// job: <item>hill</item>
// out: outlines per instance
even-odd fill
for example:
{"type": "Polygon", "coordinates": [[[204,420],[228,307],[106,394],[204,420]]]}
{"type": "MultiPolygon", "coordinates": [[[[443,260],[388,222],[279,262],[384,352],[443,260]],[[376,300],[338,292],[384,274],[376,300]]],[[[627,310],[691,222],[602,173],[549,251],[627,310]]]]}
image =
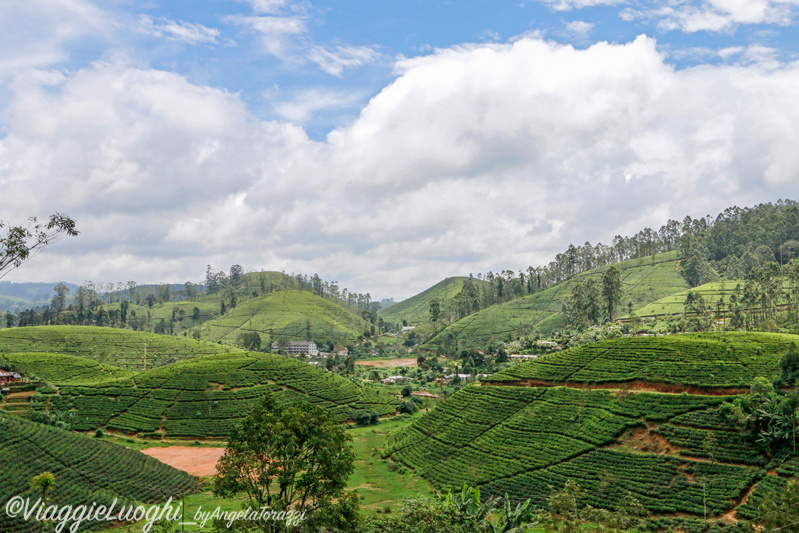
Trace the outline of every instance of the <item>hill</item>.
{"type": "Polygon", "coordinates": [[[794,335],[732,332],[724,335],[708,334],[687,334],[657,337],[635,337],[605,340],[547,355],[530,362],[525,362],[495,374],[484,380],[493,383],[530,383],[546,385],[574,384],[597,385],[664,385],[664,389],[692,387],[700,389],[737,388],[747,389],[756,376],[774,376],[780,358],[792,343],[799,342],[799,337],[794,335]]]}
{"type": "Polygon", "coordinates": [[[328,408],[338,421],[351,420],[357,410],[372,411],[382,416],[395,413],[399,402],[395,395],[378,388],[357,384],[347,379],[291,358],[276,355],[240,352],[202,357],[163,366],[129,378],[89,385],[66,384],[59,386],[58,395],[37,393],[33,401],[43,409],[63,411],[77,410],[75,429],[85,431],[103,427],[130,433],[142,433],[154,437],[225,437],[232,425],[246,415],[267,391],[279,401],[290,402],[300,399],[328,408]]]}
{"type": "Polygon", "coordinates": [[[137,372],[122,369],[86,358],[59,354],[30,352],[32,353],[20,353],[0,354],[0,366],[9,366],[16,372],[27,378],[38,378],[52,384],[58,385],[70,383],[82,383],[93,384],[133,377],[137,372]]]}
{"type": "MultiPolygon", "coordinates": [[[[466,387],[390,439],[386,453],[431,481],[439,489],[478,485],[486,496],[508,494],[516,501],[531,498],[535,506],[544,506],[553,489],[559,489],[569,480],[577,481],[586,492],[589,505],[616,510],[630,493],[655,515],[666,516],[659,521],[703,517],[705,503],[710,517],[719,516],[737,508],[750,490],[758,491],[758,482],[775,484],[768,472],[779,464],[752,435],[744,435],[718,412],[719,405],[737,391],[724,388],[744,384],[750,375],[773,376],[788,343],[799,341],[799,336],[759,334],[730,339],[726,347],[712,335],[616,339],[566,351],[524,364],[488,378],[491,383],[466,387]],[[701,384],[708,392],[671,394],[653,391],[670,379],[675,383],[701,384]],[[652,390],[627,389],[617,384],[609,390],[593,390],[595,384],[609,385],[625,380],[638,380],[652,390]],[[730,372],[709,373],[707,366],[714,363],[730,372]],[[660,375],[652,370],[654,364],[664,364],[660,375]],[[670,377],[665,367],[676,369],[670,377]]],[[[781,467],[791,472],[797,467],[790,460],[781,467]]]]}
{"type": "MultiPolygon", "coordinates": [[[[469,277],[448,277],[417,295],[382,309],[377,313],[388,323],[402,324],[403,319],[409,324],[429,321],[429,310],[430,302],[436,298],[443,302],[452,299],[462,290],[464,282],[469,277]]],[[[479,282],[475,278],[473,282],[479,282]]]]}
{"type": "Polygon", "coordinates": [[[293,341],[312,340],[318,343],[349,344],[369,328],[370,324],[358,316],[330,301],[305,291],[287,290],[272,293],[245,301],[222,316],[204,323],[198,328],[201,338],[214,342],[220,341],[225,344],[236,344],[240,334],[246,332],[256,332],[262,335],[262,347],[267,347],[273,342],[279,340],[293,341]]]}
{"type": "Polygon", "coordinates": [[[72,355],[86,358],[125,369],[140,371],[173,362],[213,354],[237,352],[238,349],[197,340],[121,329],[86,326],[37,326],[33,327],[0,329],[0,354],[5,353],[39,352],[72,355]]]}
{"type": "MultiPolygon", "coordinates": [[[[55,485],[49,497],[58,505],[88,505],[93,502],[107,507],[117,498],[116,510],[122,505],[140,502],[152,503],[198,490],[198,481],[191,475],[171,467],[141,453],[124,447],[22,419],[0,414],[0,466],[3,472],[3,482],[0,486],[0,501],[7,502],[14,496],[30,497],[32,506],[40,495],[31,488],[32,478],[46,471],[55,474],[55,485]]],[[[38,533],[42,526],[38,521],[9,517],[7,513],[0,513],[0,531],[20,533],[38,533]]],[[[94,530],[107,525],[107,521],[81,524],[81,531],[94,530]]]]}
{"type": "MultiPolygon", "coordinates": [[[[581,273],[563,282],[539,292],[487,308],[452,323],[423,345],[422,349],[433,350],[456,343],[459,349],[470,348],[483,348],[491,342],[513,340],[520,335],[536,331],[546,334],[562,327],[566,324],[561,312],[565,300],[571,296],[572,288],[578,283],[590,278],[598,280],[610,265],[581,273]]],[[[677,265],[679,257],[677,252],[667,252],[648,257],[627,260],[614,265],[619,269],[623,286],[622,306],[626,308],[627,302],[632,302],[634,310],[663,297],[688,289],[688,284],[678,271],[677,265]]]]}
{"type": "MultiPolygon", "coordinates": [[[[5,311],[12,311],[16,309],[27,309],[37,305],[48,305],[54,293],[53,289],[59,282],[48,283],[30,282],[17,283],[4,281],[0,281],[0,310],[5,311]]],[[[78,288],[76,284],[64,283],[74,292],[78,288]]]]}

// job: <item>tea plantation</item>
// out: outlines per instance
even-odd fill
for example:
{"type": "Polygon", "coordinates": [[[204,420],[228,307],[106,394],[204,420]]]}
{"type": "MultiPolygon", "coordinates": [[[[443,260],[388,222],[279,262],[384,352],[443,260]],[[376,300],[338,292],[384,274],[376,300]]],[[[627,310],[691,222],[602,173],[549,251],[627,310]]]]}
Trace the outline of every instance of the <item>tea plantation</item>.
{"type": "Polygon", "coordinates": [[[438,489],[479,486],[485,495],[503,496],[507,492],[516,502],[531,498],[535,506],[545,506],[550,493],[572,479],[584,488],[590,505],[615,510],[630,493],[656,516],[719,516],[735,509],[752,489],[751,497],[739,510],[742,516],[754,516],[758,499],[762,499],[768,487],[783,486],[788,477],[799,472],[799,465],[789,461],[779,468],[756,437],[744,434],[718,411],[720,403],[733,399],[737,390],[729,387],[748,388],[754,376],[775,377],[778,361],[797,336],[768,334],[728,335],[726,341],[709,334],[615,339],[561,352],[518,365],[461,390],[403,430],[392,435],[384,453],[432,482],[438,489]],[[690,395],[618,388],[616,383],[633,380],[660,386],[663,382],[693,385],[690,395]],[[613,389],[591,389],[597,383],[613,384],[613,389]],[[702,387],[714,388],[711,394],[701,394],[702,387]]]}
{"type": "Polygon", "coordinates": [[[79,383],[94,384],[107,381],[113,381],[134,376],[136,372],[130,371],[82,357],[58,354],[34,352],[30,353],[20,353],[0,354],[0,364],[6,364],[27,378],[38,378],[52,384],[58,385],[69,383],[75,384],[79,383]]]}
{"type": "MultiPolygon", "coordinates": [[[[139,452],[124,447],[15,417],[0,414],[0,465],[4,473],[0,491],[0,501],[6,502],[15,496],[30,497],[32,506],[41,494],[30,489],[32,478],[46,471],[55,474],[55,485],[48,497],[52,503],[59,505],[90,505],[94,502],[108,507],[118,497],[117,507],[137,502],[147,503],[166,500],[198,489],[197,479],[182,471],[175,469],[139,452]]],[[[11,518],[4,511],[0,516],[0,532],[32,533],[41,531],[41,524],[34,520],[25,521],[20,518],[11,518]]],[[[93,530],[108,526],[106,521],[81,524],[80,531],[93,530]]]]}
{"type": "Polygon", "coordinates": [[[103,427],[128,433],[139,433],[152,437],[225,437],[233,425],[247,414],[267,391],[271,393],[280,401],[289,402],[302,399],[329,409],[338,421],[351,420],[359,409],[382,415],[395,414],[399,402],[396,396],[381,389],[359,384],[296,360],[281,356],[243,352],[239,354],[214,355],[171,364],[126,379],[89,385],[66,384],[59,386],[59,395],[36,393],[33,401],[40,409],[77,410],[76,430],[92,430],[103,427]]]}
{"type": "MultiPolygon", "coordinates": [[[[435,350],[437,346],[451,335],[457,338],[459,348],[482,348],[492,341],[505,341],[516,338],[522,331],[535,329],[545,333],[564,327],[565,322],[560,312],[566,298],[570,297],[573,285],[589,277],[601,281],[602,274],[607,267],[602,267],[579,274],[564,282],[539,292],[479,311],[453,323],[424,345],[424,349],[435,350]]],[[[666,296],[686,290],[689,286],[676,268],[678,257],[677,252],[669,252],[650,257],[629,260],[614,264],[620,271],[626,301],[632,301],[636,309],[666,296]]]]}
{"type": "Polygon", "coordinates": [[[190,339],[119,329],[88,326],[38,326],[32,327],[0,329],[0,360],[3,353],[33,352],[56,353],[85,357],[96,361],[130,370],[141,371],[145,370],[145,360],[147,369],[185,359],[200,357],[213,354],[243,352],[236,348],[190,339]]]}
{"type": "Polygon", "coordinates": [[[655,337],[636,337],[606,340],[551,354],[531,362],[521,364],[491,376],[485,381],[511,383],[527,380],[560,383],[564,382],[594,384],[641,381],[708,388],[747,388],[756,376],[774,376],[780,359],[790,344],[799,342],[799,336],[761,333],[728,333],[723,336],[712,334],[689,334],[655,337]]]}
{"type": "Polygon", "coordinates": [[[214,342],[220,341],[226,344],[235,344],[242,332],[259,332],[262,336],[262,346],[266,347],[270,343],[279,339],[290,341],[314,340],[316,342],[331,342],[337,344],[348,344],[369,328],[369,324],[360,317],[332,302],[305,291],[287,290],[272,293],[262,297],[253,298],[240,304],[222,316],[204,323],[198,327],[201,338],[214,342]]]}

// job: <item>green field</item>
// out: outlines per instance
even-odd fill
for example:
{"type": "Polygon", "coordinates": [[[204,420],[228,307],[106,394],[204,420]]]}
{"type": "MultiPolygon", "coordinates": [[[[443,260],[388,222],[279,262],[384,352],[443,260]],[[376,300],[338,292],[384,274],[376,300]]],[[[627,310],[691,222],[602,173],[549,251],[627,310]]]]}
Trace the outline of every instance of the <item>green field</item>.
{"type": "MultiPolygon", "coordinates": [[[[490,307],[452,323],[424,345],[423,349],[434,350],[451,336],[457,340],[459,349],[470,348],[483,348],[492,341],[508,341],[535,330],[546,334],[563,327],[565,322],[560,312],[566,298],[570,297],[573,285],[587,278],[601,279],[602,274],[609,266],[581,273],[564,282],[537,293],[490,307]]],[[[614,265],[620,270],[623,287],[622,307],[626,308],[627,302],[632,302],[635,310],[661,298],[687,289],[688,285],[677,269],[678,252],[668,252],[649,257],[628,260],[614,265]]]]}
{"type": "Polygon", "coordinates": [[[262,337],[262,346],[267,347],[271,342],[281,339],[288,341],[295,340],[312,340],[316,342],[331,342],[335,344],[347,344],[352,342],[371,326],[365,320],[336,304],[305,291],[288,290],[272,293],[265,296],[251,299],[238,305],[222,316],[204,323],[199,328],[201,338],[214,342],[220,341],[225,344],[235,344],[240,334],[246,332],[259,332],[262,337]]]}
{"type": "Polygon", "coordinates": [[[244,352],[203,357],[171,364],[129,378],[95,384],[62,384],[57,395],[38,392],[33,399],[40,409],[63,411],[77,410],[76,430],[86,431],[101,428],[158,438],[164,435],[171,437],[225,437],[233,424],[242,418],[269,392],[282,402],[304,400],[326,407],[338,421],[351,420],[357,410],[373,411],[381,416],[394,414],[399,402],[395,396],[380,388],[359,384],[288,357],[244,352]]]}
{"type": "MultiPolygon", "coordinates": [[[[31,489],[31,478],[47,471],[55,474],[55,485],[50,495],[51,501],[59,505],[110,505],[116,497],[119,505],[141,502],[155,502],[198,490],[198,481],[185,472],[177,470],[139,452],[117,445],[14,417],[0,414],[0,464],[4,473],[0,491],[0,501],[7,502],[14,496],[30,497],[32,506],[40,494],[31,489]]],[[[34,520],[25,521],[20,518],[10,518],[6,512],[0,514],[0,531],[19,533],[39,533],[42,524],[34,520]]],[[[84,523],[79,530],[96,530],[107,522],[84,523]]]]}
{"type": "Polygon", "coordinates": [[[774,377],[780,359],[792,343],[799,343],[799,335],[736,332],[723,335],[705,333],[652,337],[635,337],[606,340],[550,354],[530,362],[522,363],[493,375],[483,381],[512,383],[527,380],[560,383],[594,383],[643,381],[697,387],[747,388],[756,376],[774,377]]]}
{"type": "Polygon", "coordinates": [[[214,354],[234,353],[242,351],[232,347],[192,339],[118,329],[87,326],[38,326],[32,327],[0,329],[0,360],[3,353],[21,353],[25,352],[54,353],[84,357],[102,363],[130,370],[140,371],[154,367],[182,360],[214,354]]]}
{"type": "MultiPolygon", "coordinates": [[[[379,315],[387,322],[402,325],[403,319],[409,324],[416,324],[429,321],[429,307],[432,300],[437,298],[442,302],[452,299],[462,290],[464,282],[469,277],[449,277],[420,293],[412,297],[380,310],[379,315]]],[[[473,283],[480,283],[478,279],[473,279],[473,283]]]]}

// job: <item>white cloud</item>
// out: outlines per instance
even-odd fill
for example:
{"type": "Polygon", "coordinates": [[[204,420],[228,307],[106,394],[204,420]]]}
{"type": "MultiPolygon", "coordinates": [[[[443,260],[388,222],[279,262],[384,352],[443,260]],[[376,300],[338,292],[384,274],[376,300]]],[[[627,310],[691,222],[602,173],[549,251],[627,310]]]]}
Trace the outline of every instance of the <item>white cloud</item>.
{"type": "Polygon", "coordinates": [[[364,99],[364,93],[359,92],[317,89],[310,89],[299,93],[293,100],[279,102],[274,105],[274,109],[278,116],[287,120],[297,123],[303,123],[311,118],[316,111],[334,108],[339,109],[351,107],[364,99]]]}
{"type": "MultiPolygon", "coordinates": [[[[449,275],[541,264],[570,242],[610,240],[615,233],[677,217],[714,213],[732,204],[745,205],[794,196],[799,187],[799,107],[799,64],[750,63],[746,55],[768,57],[764,50],[728,51],[739,63],[677,70],[667,64],[652,39],[641,37],[624,45],[601,43],[579,50],[530,37],[510,43],[461,46],[400,62],[397,79],[365,106],[356,121],[331,133],[326,142],[311,142],[300,127],[280,122],[262,122],[251,116],[236,95],[192,84],[177,75],[105,62],[66,76],[32,76],[19,80],[3,123],[9,134],[0,141],[0,208],[10,220],[60,210],[75,216],[83,235],[64,241],[27,266],[17,277],[121,280],[200,279],[206,263],[317,273],[379,296],[407,296],[449,275]]],[[[306,93],[284,108],[284,115],[301,122],[315,98],[333,104],[346,96],[306,93]]]]}
{"type": "Polygon", "coordinates": [[[182,21],[177,21],[166,18],[155,19],[146,15],[141,15],[139,19],[139,31],[157,37],[164,37],[168,39],[183,42],[191,45],[206,44],[218,44],[218,39],[220,35],[220,31],[215,28],[210,28],[200,24],[195,24],[182,21]]]}
{"type": "Polygon", "coordinates": [[[345,68],[357,68],[372,62],[376,60],[379,56],[374,47],[370,46],[337,46],[331,47],[317,46],[313,46],[308,53],[309,59],[318,65],[324,71],[332,75],[340,76],[345,68]]]}
{"type": "Polygon", "coordinates": [[[565,27],[566,32],[575,38],[586,40],[594,28],[594,25],[595,24],[579,20],[575,20],[568,23],[565,27]]]}
{"type": "Polygon", "coordinates": [[[642,19],[657,21],[659,29],[666,31],[678,30],[688,33],[694,33],[702,31],[713,32],[733,32],[738,26],[746,24],[761,24],[788,25],[792,23],[799,0],[703,0],[696,2],[672,2],[668,1],[654,2],[648,7],[629,7],[620,11],[620,17],[627,22],[642,19]]]}
{"type": "Polygon", "coordinates": [[[107,14],[87,0],[3,0],[0,4],[0,77],[6,76],[32,68],[41,68],[50,66],[65,60],[68,55],[66,46],[84,39],[107,37],[113,28],[114,24],[107,14]]]}
{"type": "Polygon", "coordinates": [[[257,34],[266,52],[283,59],[289,59],[294,52],[294,38],[307,32],[305,20],[298,16],[245,16],[235,15],[226,17],[223,21],[244,27],[257,34]]]}

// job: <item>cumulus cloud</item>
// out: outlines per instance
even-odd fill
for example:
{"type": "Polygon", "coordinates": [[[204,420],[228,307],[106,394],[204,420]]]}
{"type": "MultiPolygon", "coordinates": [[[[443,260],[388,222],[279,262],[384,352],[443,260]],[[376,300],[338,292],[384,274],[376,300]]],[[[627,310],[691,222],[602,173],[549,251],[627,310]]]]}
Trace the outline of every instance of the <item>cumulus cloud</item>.
{"type": "MultiPolygon", "coordinates": [[[[794,102],[799,89],[799,63],[749,62],[746,50],[725,52],[734,63],[677,70],[666,63],[653,40],[642,36],[626,44],[599,43],[581,50],[528,36],[512,43],[459,46],[399,62],[396,79],[369,102],[353,123],[333,131],[323,143],[309,140],[301,127],[282,122],[264,122],[253,118],[235,94],[193,84],[173,74],[116,63],[99,63],[79,72],[48,77],[41,75],[19,80],[3,121],[9,134],[0,141],[0,208],[14,218],[61,209],[76,217],[84,235],[58,244],[58,271],[42,257],[25,268],[24,276],[108,279],[199,279],[206,263],[318,273],[347,287],[381,296],[407,296],[449,275],[542,264],[570,243],[609,241],[614,234],[662,224],[669,217],[714,213],[732,204],[746,205],[794,195],[799,181],[799,111],[794,102]]],[[[283,115],[302,119],[306,112],[301,104],[283,115]]]]}
{"type": "Polygon", "coordinates": [[[310,89],[300,93],[293,99],[276,103],[274,109],[278,116],[296,123],[303,123],[311,118],[317,111],[334,108],[339,109],[351,107],[365,98],[364,93],[357,91],[350,91],[315,89],[310,89]]]}

